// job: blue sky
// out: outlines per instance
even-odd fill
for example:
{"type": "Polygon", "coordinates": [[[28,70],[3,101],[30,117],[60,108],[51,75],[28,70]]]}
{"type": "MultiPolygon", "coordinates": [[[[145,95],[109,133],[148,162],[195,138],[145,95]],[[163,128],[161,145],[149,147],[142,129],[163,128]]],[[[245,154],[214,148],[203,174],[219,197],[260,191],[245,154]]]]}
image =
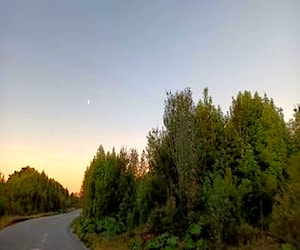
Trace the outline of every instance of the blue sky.
{"type": "Polygon", "coordinates": [[[113,146],[136,147],[140,150],[146,146],[146,134],[153,127],[162,126],[163,107],[166,90],[179,90],[190,85],[196,102],[201,97],[203,88],[208,87],[216,105],[220,104],[225,113],[228,109],[232,98],[238,91],[249,90],[267,94],[275,100],[275,104],[283,108],[286,120],[291,118],[294,105],[300,102],[300,24],[300,1],[152,1],[39,1],[35,0],[19,1],[1,1],[0,8],[0,169],[7,176],[15,170],[27,165],[45,171],[73,191],[79,191],[84,171],[101,143],[108,151],[113,146]]]}

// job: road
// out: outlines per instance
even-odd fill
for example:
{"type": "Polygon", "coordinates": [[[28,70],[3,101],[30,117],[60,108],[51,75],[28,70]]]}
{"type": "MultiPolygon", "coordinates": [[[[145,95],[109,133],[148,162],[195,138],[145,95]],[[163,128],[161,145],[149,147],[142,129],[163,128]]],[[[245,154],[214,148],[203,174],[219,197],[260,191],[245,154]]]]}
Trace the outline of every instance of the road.
{"type": "Polygon", "coordinates": [[[0,249],[3,250],[64,250],[70,249],[71,250],[79,250],[86,249],[80,240],[72,233],[70,229],[70,225],[73,219],[80,214],[80,210],[76,210],[69,213],[52,216],[33,219],[21,222],[10,226],[0,231],[0,249]]]}

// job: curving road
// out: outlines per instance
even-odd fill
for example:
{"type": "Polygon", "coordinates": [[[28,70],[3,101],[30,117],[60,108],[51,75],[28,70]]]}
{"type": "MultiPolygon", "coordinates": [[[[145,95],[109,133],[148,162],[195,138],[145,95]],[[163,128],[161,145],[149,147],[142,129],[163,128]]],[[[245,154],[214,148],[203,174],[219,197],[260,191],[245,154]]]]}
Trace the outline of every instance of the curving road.
{"type": "Polygon", "coordinates": [[[8,227],[0,231],[0,249],[3,250],[55,250],[64,250],[68,249],[73,250],[79,250],[86,249],[80,240],[72,233],[70,229],[70,225],[73,219],[80,214],[81,210],[76,210],[69,213],[52,216],[33,219],[18,223],[8,227]]]}

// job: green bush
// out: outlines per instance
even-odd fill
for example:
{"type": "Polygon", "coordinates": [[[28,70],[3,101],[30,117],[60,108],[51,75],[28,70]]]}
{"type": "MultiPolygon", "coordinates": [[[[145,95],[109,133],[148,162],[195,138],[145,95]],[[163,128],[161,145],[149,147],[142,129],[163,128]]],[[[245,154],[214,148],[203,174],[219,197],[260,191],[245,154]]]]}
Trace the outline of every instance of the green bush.
{"type": "Polygon", "coordinates": [[[108,236],[113,236],[121,233],[125,231],[126,229],[125,225],[114,218],[112,217],[107,217],[101,220],[97,220],[97,221],[94,220],[89,218],[85,218],[85,217],[81,215],[76,218],[73,221],[71,226],[73,231],[74,232],[82,239],[84,239],[87,234],[91,234],[94,233],[98,234],[103,233],[108,236]]]}
{"type": "Polygon", "coordinates": [[[128,241],[128,245],[129,249],[134,250],[142,250],[143,248],[143,240],[139,237],[136,237],[132,238],[128,241]]]}
{"type": "Polygon", "coordinates": [[[157,207],[152,210],[150,215],[149,216],[147,224],[149,225],[149,229],[155,234],[159,234],[163,233],[167,229],[165,225],[164,224],[164,220],[165,216],[163,208],[162,208],[157,207]]]}
{"type": "Polygon", "coordinates": [[[207,245],[204,239],[201,238],[201,236],[202,226],[198,224],[192,224],[187,231],[184,240],[184,249],[187,250],[201,250],[208,249],[207,245]]]}
{"type": "Polygon", "coordinates": [[[164,233],[162,234],[153,240],[152,240],[146,245],[145,250],[151,250],[160,249],[173,250],[178,249],[178,246],[179,238],[175,236],[173,236],[168,233],[164,233]]]}
{"type": "Polygon", "coordinates": [[[299,181],[300,175],[300,153],[291,158],[289,164],[289,182],[285,186],[282,193],[278,194],[275,198],[275,202],[273,206],[272,217],[272,221],[270,227],[271,232],[284,241],[290,243],[299,249],[300,247],[300,185],[299,181]]]}
{"type": "Polygon", "coordinates": [[[151,201],[151,197],[150,193],[151,189],[151,179],[147,178],[142,178],[137,182],[136,193],[136,204],[138,217],[139,221],[139,225],[141,225],[147,222],[150,213],[152,208],[153,208],[153,202],[151,201]]]}
{"type": "Polygon", "coordinates": [[[104,233],[109,236],[113,236],[121,233],[125,231],[125,225],[121,222],[117,221],[115,218],[111,217],[107,217],[103,219],[96,222],[95,227],[95,229],[94,227],[96,233],[104,233]]]}
{"type": "Polygon", "coordinates": [[[126,225],[127,229],[132,229],[134,227],[135,223],[135,212],[130,210],[127,212],[126,225]]]}
{"type": "Polygon", "coordinates": [[[71,225],[72,231],[78,235],[79,237],[80,238],[84,240],[86,235],[89,233],[93,233],[95,230],[95,224],[92,220],[81,215],[80,215],[73,220],[71,225]]]}
{"type": "Polygon", "coordinates": [[[295,249],[291,244],[287,243],[286,243],[281,246],[281,250],[295,250],[295,249]]]}
{"type": "Polygon", "coordinates": [[[246,223],[242,223],[239,228],[239,232],[238,236],[239,238],[239,242],[245,244],[249,243],[257,236],[259,232],[257,228],[255,228],[247,223],[245,222],[246,223]]]}

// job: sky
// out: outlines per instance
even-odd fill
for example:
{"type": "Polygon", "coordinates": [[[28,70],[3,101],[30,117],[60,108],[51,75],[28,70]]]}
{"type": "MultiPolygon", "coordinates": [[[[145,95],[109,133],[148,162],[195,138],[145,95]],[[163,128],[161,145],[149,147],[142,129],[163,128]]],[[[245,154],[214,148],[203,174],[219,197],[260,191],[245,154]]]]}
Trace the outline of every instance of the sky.
{"type": "Polygon", "coordinates": [[[2,0],[0,7],[0,170],[6,176],[28,165],[46,173],[73,192],[79,191],[85,171],[101,143],[107,151],[114,146],[117,150],[122,146],[137,148],[140,152],[147,144],[146,136],[152,127],[161,127],[166,91],[182,90],[190,86],[197,104],[204,88],[208,87],[215,105],[220,105],[224,113],[228,110],[233,97],[240,91],[248,90],[266,94],[274,99],[276,105],[283,108],[285,120],[292,118],[293,108],[300,100],[300,1],[279,0],[177,1],[141,0],[129,1],[29,0],[2,0]]]}

